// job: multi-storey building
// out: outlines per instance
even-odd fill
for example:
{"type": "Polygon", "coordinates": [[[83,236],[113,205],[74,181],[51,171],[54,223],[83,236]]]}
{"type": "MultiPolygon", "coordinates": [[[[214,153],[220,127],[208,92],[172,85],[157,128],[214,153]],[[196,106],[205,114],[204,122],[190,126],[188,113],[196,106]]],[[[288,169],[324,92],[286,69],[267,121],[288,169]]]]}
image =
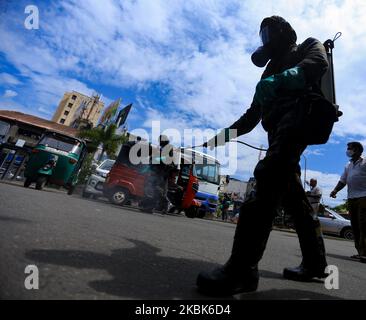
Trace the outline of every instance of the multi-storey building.
{"type": "Polygon", "coordinates": [[[104,107],[104,103],[100,99],[100,95],[94,95],[90,97],[75,91],[70,92],[66,92],[61,100],[55,113],[52,119],[52,121],[68,126],[73,126],[78,127],[78,123],[83,122],[81,121],[88,122],[93,126],[96,126],[99,118],[104,107]]]}

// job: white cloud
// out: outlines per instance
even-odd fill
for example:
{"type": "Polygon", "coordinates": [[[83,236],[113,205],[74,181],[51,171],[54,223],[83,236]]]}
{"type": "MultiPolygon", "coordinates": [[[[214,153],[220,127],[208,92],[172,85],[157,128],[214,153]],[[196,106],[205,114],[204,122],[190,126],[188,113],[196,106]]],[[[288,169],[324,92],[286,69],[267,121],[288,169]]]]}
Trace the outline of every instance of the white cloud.
{"type": "MultiPolygon", "coordinates": [[[[134,92],[139,108],[137,118],[141,118],[141,126],[149,127],[152,120],[160,119],[163,128],[221,128],[230,124],[238,118],[250,104],[256,83],[262,71],[251,64],[250,55],[259,43],[258,28],[263,17],[277,14],[286,18],[297,32],[299,43],[311,35],[323,41],[332,37],[339,30],[344,34],[336,43],[334,54],[338,103],[345,114],[336,125],[330,143],[339,143],[339,138],[357,133],[366,140],[366,114],[363,110],[366,67],[363,61],[366,54],[366,28],[363,20],[366,15],[366,4],[365,0],[333,1],[315,0],[232,1],[156,0],[92,1],[62,0],[56,3],[47,4],[47,10],[42,10],[40,32],[29,32],[18,28],[16,19],[8,16],[0,25],[1,35],[0,50],[26,80],[28,87],[19,92],[19,96],[33,97],[25,102],[36,110],[50,114],[56,107],[63,93],[68,90],[76,90],[89,95],[93,90],[91,84],[110,85],[134,92]],[[143,94],[157,83],[164,103],[154,106],[143,94]]],[[[258,160],[258,152],[239,145],[239,175],[249,176],[258,160]]],[[[258,146],[268,144],[264,131],[259,126],[242,140],[258,146]]],[[[10,74],[1,73],[0,80],[16,86],[20,82],[10,74]]],[[[320,149],[311,151],[319,155],[324,151],[320,149]]],[[[106,98],[106,104],[112,99],[106,98]]]]}
{"type": "MultiPolygon", "coordinates": [[[[338,4],[334,1],[298,1],[294,4],[287,1],[267,1],[266,5],[260,5],[255,1],[238,2],[214,1],[201,2],[161,1],[86,1],[80,2],[65,0],[47,10],[43,17],[46,36],[36,38],[33,45],[29,44],[23,49],[29,32],[20,36],[8,31],[4,34],[6,41],[0,46],[14,64],[25,74],[59,75],[63,71],[72,72],[87,79],[138,89],[145,88],[152,82],[161,82],[170,92],[167,98],[173,108],[189,112],[211,126],[223,126],[229,124],[239,116],[251,102],[254,87],[259,78],[261,70],[254,67],[250,61],[250,52],[259,42],[257,35],[259,23],[264,16],[280,14],[288,19],[297,31],[300,41],[311,35],[325,40],[341,28],[345,35],[337,43],[336,53],[360,52],[360,41],[366,34],[362,28],[355,28],[354,24],[362,26],[361,20],[364,7],[362,1],[348,1],[338,4]],[[57,10],[58,6],[63,8],[62,16],[57,10]],[[355,38],[349,37],[351,31],[355,38]]],[[[338,134],[347,134],[350,123],[357,117],[357,106],[351,107],[348,102],[344,103],[345,115],[335,129],[338,134]]],[[[355,57],[363,57],[362,53],[355,53],[355,57]]]]}
{"type": "Polygon", "coordinates": [[[0,109],[3,110],[10,110],[14,111],[25,112],[24,107],[24,106],[16,102],[11,99],[1,99],[0,97],[0,109]]]}
{"type": "Polygon", "coordinates": [[[6,90],[5,91],[3,95],[3,98],[12,98],[18,95],[18,93],[12,90],[8,90],[10,89],[6,90]]]}
{"type": "Polygon", "coordinates": [[[10,74],[3,72],[4,73],[0,73],[0,84],[5,85],[18,85],[22,83],[17,79],[17,78],[10,74]]]}
{"type": "Polygon", "coordinates": [[[308,156],[312,155],[319,156],[323,156],[324,154],[324,149],[320,148],[316,149],[314,149],[312,150],[306,149],[303,154],[305,155],[303,156],[308,156]]]}

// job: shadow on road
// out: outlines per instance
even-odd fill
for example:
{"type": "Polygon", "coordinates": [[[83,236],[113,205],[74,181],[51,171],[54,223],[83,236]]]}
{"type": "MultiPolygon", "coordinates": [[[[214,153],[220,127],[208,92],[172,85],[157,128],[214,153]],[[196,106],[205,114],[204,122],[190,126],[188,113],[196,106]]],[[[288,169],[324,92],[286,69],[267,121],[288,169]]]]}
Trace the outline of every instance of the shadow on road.
{"type": "Polygon", "coordinates": [[[102,280],[92,281],[87,284],[96,291],[124,298],[143,299],[205,299],[206,297],[201,295],[196,291],[195,284],[196,278],[199,271],[215,268],[217,265],[210,263],[196,260],[167,257],[158,255],[160,249],[141,241],[136,240],[126,239],[135,245],[133,248],[119,249],[112,251],[111,255],[107,255],[88,251],[58,250],[33,250],[26,252],[26,257],[35,262],[65,266],[82,269],[100,269],[105,270],[114,278],[110,280],[102,280]]]}
{"type": "MultiPolygon", "coordinates": [[[[111,255],[107,255],[88,251],[68,250],[33,250],[26,252],[26,257],[34,262],[71,267],[81,269],[98,269],[105,270],[114,278],[110,280],[98,280],[89,282],[88,285],[96,291],[127,299],[213,299],[199,294],[196,290],[195,283],[198,272],[202,270],[210,270],[218,266],[215,264],[196,260],[159,256],[159,249],[144,242],[136,240],[125,239],[136,245],[132,248],[112,250],[111,255]]],[[[244,299],[334,299],[334,297],[308,291],[296,290],[269,290],[235,296],[235,298],[244,299]]],[[[283,275],[267,271],[260,271],[262,277],[281,279],[283,275]]],[[[227,298],[234,299],[234,297],[227,298]]]]}
{"type": "Polygon", "coordinates": [[[352,259],[348,256],[343,255],[333,254],[327,253],[327,257],[329,257],[337,259],[345,260],[351,262],[359,263],[359,261],[357,260],[352,259]]]}
{"type": "Polygon", "coordinates": [[[25,223],[31,223],[32,221],[25,219],[13,217],[5,216],[0,216],[0,221],[4,222],[8,222],[25,223]]]}
{"type": "MultiPolygon", "coordinates": [[[[261,277],[265,278],[278,279],[284,279],[282,275],[282,273],[275,273],[270,271],[264,270],[260,270],[259,272],[261,277]]],[[[310,280],[307,282],[316,283],[324,283],[324,280],[319,279],[315,278],[310,280]]]]}

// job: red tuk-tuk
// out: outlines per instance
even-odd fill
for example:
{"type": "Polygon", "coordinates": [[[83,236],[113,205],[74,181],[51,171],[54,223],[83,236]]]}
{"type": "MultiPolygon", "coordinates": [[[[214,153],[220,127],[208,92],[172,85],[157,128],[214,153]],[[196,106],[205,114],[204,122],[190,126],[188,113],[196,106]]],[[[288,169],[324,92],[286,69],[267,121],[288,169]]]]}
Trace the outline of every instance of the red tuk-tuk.
{"type": "MultiPolygon", "coordinates": [[[[151,200],[152,202],[150,191],[147,190],[147,186],[151,180],[152,176],[157,174],[154,170],[149,170],[155,165],[150,162],[146,164],[142,163],[136,164],[131,163],[130,152],[131,148],[137,143],[143,142],[131,142],[123,144],[116,160],[104,183],[103,190],[104,195],[114,204],[123,205],[132,200],[138,201],[140,209],[151,200]]],[[[170,166],[169,172],[167,197],[172,206],[172,210],[184,211],[187,217],[193,218],[197,216],[198,210],[200,203],[194,198],[198,189],[198,179],[195,170],[194,161],[182,152],[180,155],[180,161],[177,165],[170,166]]],[[[149,156],[151,160],[151,150],[149,156]]]]}

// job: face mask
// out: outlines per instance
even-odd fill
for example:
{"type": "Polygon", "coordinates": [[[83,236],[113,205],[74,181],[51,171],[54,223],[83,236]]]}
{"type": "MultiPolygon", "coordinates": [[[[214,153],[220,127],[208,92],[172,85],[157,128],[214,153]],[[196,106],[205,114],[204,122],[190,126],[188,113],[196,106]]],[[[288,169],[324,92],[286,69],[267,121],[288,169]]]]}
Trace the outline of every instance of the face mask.
{"type": "Polygon", "coordinates": [[[255,65],[258,67],[264,67],[270,59],[270,51],[268,47],[269,46],[261,46],[252,54],[251,59],[254,65],[255,65]]]}
{"type": "Polygon", "coordinates": [[[352,158],[354,154],[354,151],[352,150],[347,150],[346,153],[347,157],[352,158]]]}

